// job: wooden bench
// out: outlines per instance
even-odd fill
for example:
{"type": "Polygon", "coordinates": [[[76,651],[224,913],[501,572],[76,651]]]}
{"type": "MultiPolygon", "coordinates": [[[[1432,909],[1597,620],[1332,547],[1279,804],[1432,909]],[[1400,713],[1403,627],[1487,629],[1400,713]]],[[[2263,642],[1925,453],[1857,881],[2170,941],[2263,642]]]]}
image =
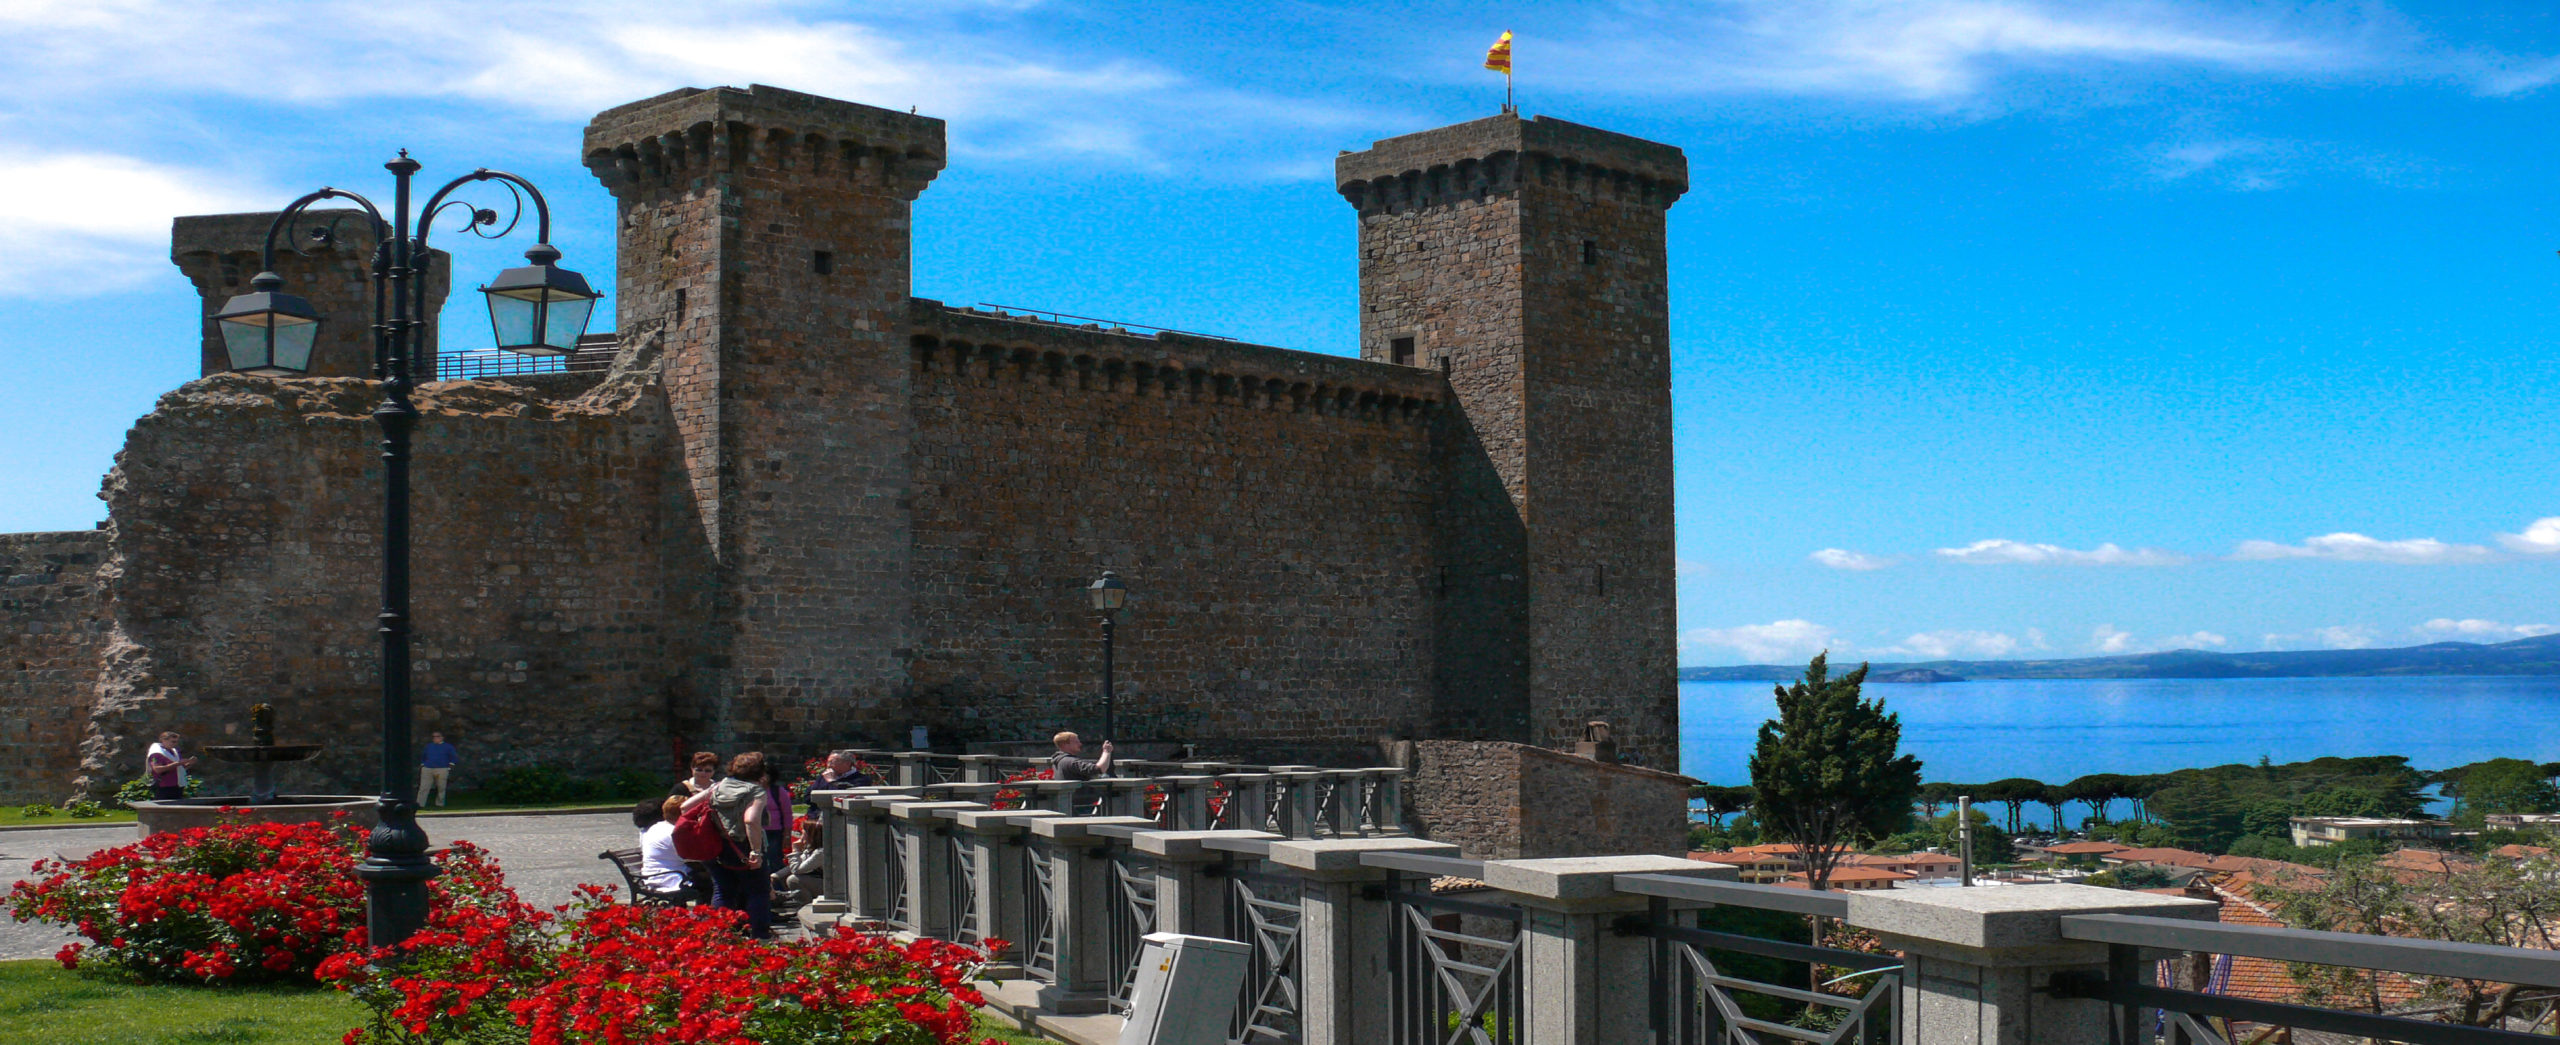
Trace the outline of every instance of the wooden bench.
{"type": "Polygon", "coordinates": [[[683,907],[695,905],[702,898],[694,891],[689,889],[672,892],[662,892],[648,888],[642,875],[642,857],[639,848],[626,848],[606,851],[599,854],[599,858],[611,862],[620,874],[632,898],[631,903],[646,906],[683,907]]]}

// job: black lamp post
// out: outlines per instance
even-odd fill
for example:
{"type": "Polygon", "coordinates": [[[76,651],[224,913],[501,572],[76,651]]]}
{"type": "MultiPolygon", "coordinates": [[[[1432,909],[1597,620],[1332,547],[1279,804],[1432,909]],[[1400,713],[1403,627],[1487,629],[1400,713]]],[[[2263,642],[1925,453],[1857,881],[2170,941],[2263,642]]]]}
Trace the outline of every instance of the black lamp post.
{"type": "Polygon", "coordinates": [[[1115,739],[1113,667],[1115,614],[1125,603],[1127,590],[1114,571],[1106,570],[1087,589],[1092,608],[1099,614],[1102,640],[1102,673],[1101,677],[1103,712],[1102,741],[1109,742],[1115,739]]]}
{"type": "Polygon", "coordinates": [[[490,239],[507,233],[521,217],[521,196],[514,219],[496,231],[497,213],[446,198],[464,185],[491,180],[531,197],[538,221],[535,246],[525,252],[531,266],[507,270],[485,288],[501,348],[535,354],[560,354],[573,350],[597,298],[581,276],[554,266],[560,255],[549,243],[550,215],[540,191],[519,176],[482,167],[455,179],[433,193],[411,223],[411,178],[422,166],[404,151],[385,166],[396,178],[391,221],[365,196],[326,187],[295,200],[271,223],[253,293],[235,297],[216,315],[234,371],[288,375],[307,371],[320,317],[307,300],[282,292],[283,280],[274,273],[278,234],[308,207],[325,199],[347,199],[361,208],[376,232],[374,313],[375,371],[385,397],[372,414],[382,432],[385,489],[382,603],[378,618],[383,694],[382,784],[376,825],[357,873],[367,883],[369,944],[376,947],[399,946],[423,926],[428,914],[427,880],[437,875],[407,782],[411,739],[411,641],[409,615],[409,438],[419,415],[413,404],[415,340],[424,324],[424,294],[411,289],[429,258],[428,229],[446,207],[462,207],[468,220],[463,229],[490,239]]]}

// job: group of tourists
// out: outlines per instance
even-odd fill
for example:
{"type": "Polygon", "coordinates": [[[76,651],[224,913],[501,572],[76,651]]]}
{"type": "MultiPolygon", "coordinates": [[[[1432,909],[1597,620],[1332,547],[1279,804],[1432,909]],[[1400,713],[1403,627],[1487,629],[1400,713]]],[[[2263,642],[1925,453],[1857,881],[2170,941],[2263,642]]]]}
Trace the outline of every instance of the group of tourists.
{"type": "MultiPolygon", "coordinates": [[[[675,782],[666,798],[646,800],[633,810],[634,825],[641,830],[641,878],[643,887],[662,896],[690,901],[708,900],[714,906],[744,912],[750,934],[770,935],[778,899],[789,905],[814,894],[822,872],[823,838],[816,816],[796,817],[794,788],[786,781],[786,770],[755,750],[730,757],[723,777],[718,755],[703,750],[692,755],[687,776],[675,782]],[[706,859],[687,860],[679,851],[678,830],[688,812],[699,808],[718,828],[717,853],[706,859]]],[[[830,752],[824,768],[799,789],[802,796],[822,789],[868,786],[873,782],[848,751],[830,752]]]]}

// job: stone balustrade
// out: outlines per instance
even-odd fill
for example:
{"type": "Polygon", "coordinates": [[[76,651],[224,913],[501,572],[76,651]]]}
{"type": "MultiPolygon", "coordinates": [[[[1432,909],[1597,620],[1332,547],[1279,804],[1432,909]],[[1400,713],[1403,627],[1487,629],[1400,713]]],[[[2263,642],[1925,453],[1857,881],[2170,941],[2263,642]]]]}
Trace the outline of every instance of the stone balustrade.
{"type": "Polygon", "coordinates": [[[934,784],[822,792],[829,846],[826,895],[802,914],[804,924],[933,935],[993,947],[996,1004],[1057,1029],[1125,1006],[1140,936],[1157,930],[1240,939],[1255,950],[1231,1040],[1367,1045],[1443,1042],[1461,1024],[1483,1032],[1456,1039],[1482,1045],[1724,1041],[1728,1031],[1768,1031],[1738,999],[1752,993],[1835,1012],[1836,1025],[1787,1040],[1981,1045],[2097,1045],[2113,1016],[2108,1004],[2042,989],[2056,977],[2130,968],[2104,946],[2062,938],[2063,917],[2106,913],[2211,920],[2210,902],[2073,885],[1819,894],[1736,882],[1735,868],[1659,856],[1471,861],[1450,844],[1364,828],[1322,787],[1368,787],[1361,774],[1290,769],[1269,774],[1184,772],[1148,781],[1014,784],[1013,809],[945,798],[934,784]],[[1733,936],[1700,914],[1718,906],[1752,907],[1835,919],[1878,936],[1897,957],[1733,936]],[[1846,968],[1870,985],[1840,993],[1737,980],[1714,965],[1734,951],[1846,968]],[[1247,808],[1258,790],[1270,797],[1260,817],[1220,818],[1208,797],[1247,808]]]}

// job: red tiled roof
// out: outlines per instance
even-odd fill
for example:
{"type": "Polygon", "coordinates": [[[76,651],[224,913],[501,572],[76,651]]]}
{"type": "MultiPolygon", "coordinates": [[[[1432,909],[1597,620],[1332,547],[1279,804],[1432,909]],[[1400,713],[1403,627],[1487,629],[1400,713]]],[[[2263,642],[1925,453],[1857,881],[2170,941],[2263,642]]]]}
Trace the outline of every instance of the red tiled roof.
{"type": "Polygon", "coordinates": [[[2109,862],[2154,864],[2168,866],[2210,868],[2216,857],[2206,854],[2170,847],[2124,849],[2103,855],[2101,859],[2109,862]]]}
{"type": "MultiPolygon", "coordinates": [[[[1894,881],[1911,880],[1914,876],[1898,872],[1869,867],[1842,865],[1834,868],[1828,880],[1835,882],[1864,881],[1894,881]]],[[[1790,878],[1809,880],[1809,876],[1803,872],[1797,872],[1790,878]]]]}
{"type": "MultiPolygon", "coordinates": [[[[2231,956],[2224,982],[2214,993],[2253,1000],[2298,1004],[2303,1002],[2302,989],[2283,962],[2246,956],[2231,956]]],[[[2203,897],[2220,902],[2219,920],[2226,924],[2279,928],[2287,927],[2271,908],[2256,898],[2257,883],[2244,873],[2215,882],[2198,882],[2198,888],[2203,897]]],[[[2396,974],[2384,973],[2380,987],[2385,1010],[2401,1007],[2418,997],[2417,985],[2396,974]]]]}
{"type": "Polygon", "coordinates": [[[2432,875],[2446,875],[2473,869],[2476,864],[2439,851],[2408,848],[2403,848],[2386,855],[2375,862],[2377,866],[2392,870],[2432,875]]]}
{"type": "Polygon", "coordinates": [[[2101,841],[2081,841],[2058,844],[2041,848],[2043,852],[2059,855],[2101,855],[2128,851],[2130,847],[2111,842],[2101,841]]]}
{"type": "Polygon", "coordinates": [[[2492,850],[2491,855],[2511,860],[2520,860],[2550,857],[2554,852],[2553,848],[2510,843],[2492,850]]]}

